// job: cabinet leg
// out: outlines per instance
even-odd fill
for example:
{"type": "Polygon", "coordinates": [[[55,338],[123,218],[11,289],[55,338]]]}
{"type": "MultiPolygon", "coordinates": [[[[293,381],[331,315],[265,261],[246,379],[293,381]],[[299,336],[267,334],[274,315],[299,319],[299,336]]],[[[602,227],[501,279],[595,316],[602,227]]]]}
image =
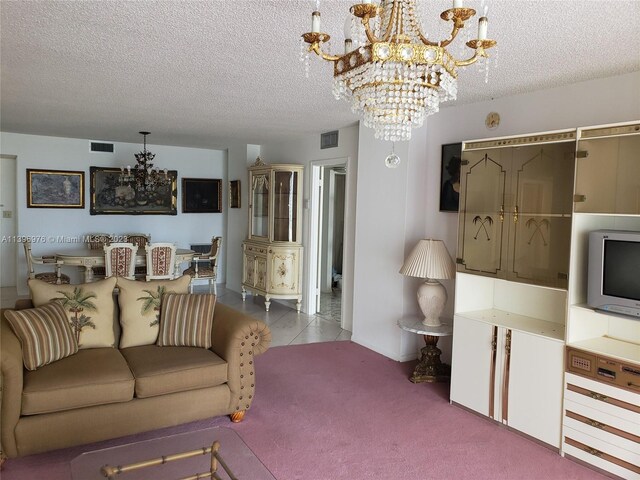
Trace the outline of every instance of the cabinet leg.
{"type": "Polygon", "coordinates": [[[450,380],[450,366],[442,363],[440,359],[441,351],[437,346],[439,337],[436,336],[424,335],[426,346],[421,349],[421,358],[414,370],[413,374],[410,378],[411,382],[416,383],[446,381],[450,380]]]}
{"type": "Polygon", "coordinates": [[[245,302],[246,298],[246,291],[244,287],[242,287],[242,293],[241,291],[242,301],[245,302]]]}
{"type": "Polygon", "coordinates": [[[297,299],[296,306],[297,313],[300,313],[301,311],[301,304],[302,298],[300,297],[297,299]]]}
{"type": "Polygon", "coordinates": [[[269,312],[270,305],[271,303],[270,298],[271,297],[267,296],[265,298],[265,311],[268,312],[269,312]]]}

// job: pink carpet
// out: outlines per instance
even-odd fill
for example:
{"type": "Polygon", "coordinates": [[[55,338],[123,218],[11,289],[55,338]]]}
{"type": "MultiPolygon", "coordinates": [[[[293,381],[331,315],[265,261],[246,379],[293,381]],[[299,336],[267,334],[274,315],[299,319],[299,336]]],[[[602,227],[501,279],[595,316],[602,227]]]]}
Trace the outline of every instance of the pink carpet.
{"type": "Polygon", "coordinates": [[[17,459],[9,460],[0,477],[4,480],[46,479],[61,480],[70,478],[69,462],[80,453],[169,434],[217,426],[233,427],[278,480],[423,480],[427,479],[484,480],[514,479],[523,480],[582,480],[607,478],[490,421],[448,404],[448,384],[411,384],[407,378],[415,363],[397,363],[358,345],[345,341],[272,348],[256,360],[257,390],[254,405],[241,424],[232,424],[224,417],[149,433],[17,459]]]}

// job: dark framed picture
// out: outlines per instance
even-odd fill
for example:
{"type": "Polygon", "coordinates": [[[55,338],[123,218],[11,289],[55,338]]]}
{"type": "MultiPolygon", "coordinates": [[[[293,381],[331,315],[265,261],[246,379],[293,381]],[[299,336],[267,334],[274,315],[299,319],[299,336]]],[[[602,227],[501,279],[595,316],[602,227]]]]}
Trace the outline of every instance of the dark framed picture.
{"type": "Polygon", "coordinates": [[[182,213],[222,213],[222,190],[221,179],[187,178],[182,178],[182,213]]]}
{"type": "Polygon", "coordinates": [[[91,186],[90,195],[90,215],[99,215],[121,214],[128,215],[177,215],[177,170],[170,170],[165,173],[161,171],[151,178],[141,172],[134,173],[134,169],[128,171],[116,168],[90,167],[91,186]]]}
{"type": "Polygon", "coordinates": [[[233,180],[229,182],[229,208],[241,208],[241,185],[240,180],[233,180]]]}
{"type": "Polygon", "coordinates": [[[27,195],[27,207],[32,208],[84,208],[84,171],[49,170],[26,169],[27,195]]]}
{"type": "Polygon", "coordinates": [[[442,144],[441,166],[440,203],[440,211],[447,212],[458,212],[459,208],[460,176],[461,157],[462,143],[442,144]]]}

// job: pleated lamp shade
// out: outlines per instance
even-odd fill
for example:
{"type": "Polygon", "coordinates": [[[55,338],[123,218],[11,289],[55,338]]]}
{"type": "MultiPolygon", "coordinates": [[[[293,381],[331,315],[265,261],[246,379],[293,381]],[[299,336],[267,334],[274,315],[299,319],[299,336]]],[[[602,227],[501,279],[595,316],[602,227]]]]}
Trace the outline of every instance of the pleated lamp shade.
{"type": "Polygon", "coordinates": [[[449,279],[454,278],[455,270],[455,266],[443,241],[430,239],[421,239],[413,249],[405,261],[399,273],[408,276],[423,278],[438,279],[449,279]]]}

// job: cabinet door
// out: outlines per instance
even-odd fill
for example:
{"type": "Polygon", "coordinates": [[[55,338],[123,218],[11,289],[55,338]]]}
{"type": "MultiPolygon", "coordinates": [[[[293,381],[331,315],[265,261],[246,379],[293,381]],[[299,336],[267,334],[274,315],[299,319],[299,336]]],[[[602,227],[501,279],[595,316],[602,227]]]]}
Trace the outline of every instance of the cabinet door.
{"type": "MultiPolygon", "coordinates": [[[[640,134],[579,140],[576,179],[576,194],[579,199],[575,205],[575,212],[581,212],[627,214],[640,214],[640,134]]],[[[608,133],[603,130],[602,134],[608,133]]]]}
{"type": "Polygon", "coordinates": [[[255,257],[253,254],[249,254],[245,253],[243,260],[243,277],[242,282],[243,284],[251,287],[255,285],[255,257]]]}
{"type": "Polygon", "coordinates": [[[509,216],[509,244],[507,280],[517,281],[561,288],[567,288],[571,231],[572,192],[573,187],[575,142],[560,143],[525,146],[513,149],[511,176],[511,190],[514,194],[515,204],[509,216]]]}
{"type": "Polygon", "coordinates": [[[495,343],[494,333],[495,327],[489,324],[472,320],[463,316],[455,315],[454,322],[451,385],[450,397],[452,401],[487,416],[493,411],[493,406],[489,404],[494,397],[492,387],[492,371],[495,372],[495,351],[492,347],[492,343],[495,343]]]}
{"type": "Polygon", "coordinates": [[[298,206],[299,172],[295,171],[274,171],[274,192],[273,199],[274,203],[273,230],[273,241],[278,242],[299,242],[302,240],[298,238],[298,206]]]}
{"type": "Polygon", "coordinates": [[[267,285],[267,257],[262,255],[255,255],[255,282],[254,284],[256,288],[266,291],[267,285]]]}
{"type": "Polygon", "coordinates": [[[299,289],[299,285],[298,281],[299,275],[299,260],[298,249],[278,248],[270,248],[268,257],[269,265],[269,292],[275,294],[290,294],[297,293],[299,289]]]}
{"type": "Polygon", "coordinates": [[[250,233],[249,238],[257,237],[266,239],[268,236],[269,214],[268,210],[269,206],[269,191],[270,187],[269,182],[270,181],[268,173],[264,171],[250,172],[250,182],[251,194],[249,207],[250,221],[250,233]]]}
{"type": "Polygon", "coordinates": [[[506,236],[503,235],[504,223],[506,179],[509,160],[505,156],[510,156],[509,149],[489,149],[491,150],[463,151],[463,165],[461,171],[461,186],[458,245],[458,271],[504,278],[506,274],[506,260],[503,256],[506,245],[506,236]]]}
{"type": "Polygon", "coordinates": [[[511,354],[508,381],[508,403],[507,424],[513,428],[553,446],[559,448],[561,438],[563,374],[563,342],[515,331],[511,332],[511,354]]]}

